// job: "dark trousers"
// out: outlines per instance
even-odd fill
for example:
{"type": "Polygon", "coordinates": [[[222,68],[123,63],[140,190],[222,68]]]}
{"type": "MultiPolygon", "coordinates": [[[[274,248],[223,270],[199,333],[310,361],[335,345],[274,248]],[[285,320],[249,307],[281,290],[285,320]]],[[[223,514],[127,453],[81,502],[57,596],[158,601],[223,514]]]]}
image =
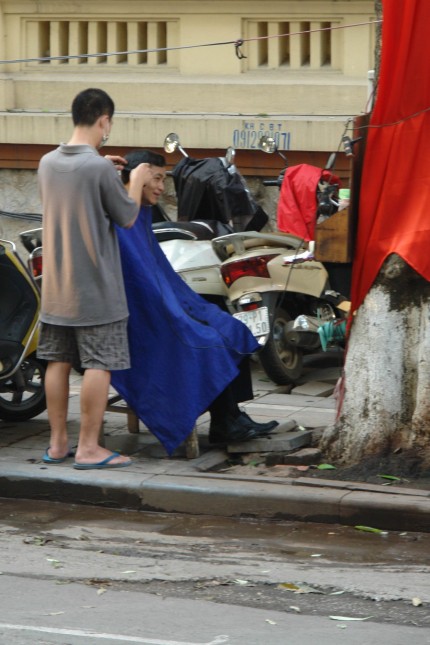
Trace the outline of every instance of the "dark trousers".
{"type": "Polygon", "coordinates": [[[253,398],[252,382],[249,358],[245,358],[239,365],[239,374],[212,403],[208,409],[211,416],[211,420],[215,421],[222,420],[228,414],[236,418],[240,415],[240,410],[238,404],[240,402],[249,400],[253,398]]]}

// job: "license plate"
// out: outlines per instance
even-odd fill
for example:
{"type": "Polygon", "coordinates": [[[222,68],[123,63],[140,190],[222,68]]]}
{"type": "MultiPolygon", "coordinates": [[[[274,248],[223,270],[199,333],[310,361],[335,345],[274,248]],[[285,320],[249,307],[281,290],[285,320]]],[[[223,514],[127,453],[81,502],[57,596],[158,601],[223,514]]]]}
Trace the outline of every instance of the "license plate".
{"type": "Polygon", "coordinates": [[[268,334],[270,330],[268,307],[261,307],[253,310],[234,313],[233,316],[245,324],[256,338],[268,334]]]}

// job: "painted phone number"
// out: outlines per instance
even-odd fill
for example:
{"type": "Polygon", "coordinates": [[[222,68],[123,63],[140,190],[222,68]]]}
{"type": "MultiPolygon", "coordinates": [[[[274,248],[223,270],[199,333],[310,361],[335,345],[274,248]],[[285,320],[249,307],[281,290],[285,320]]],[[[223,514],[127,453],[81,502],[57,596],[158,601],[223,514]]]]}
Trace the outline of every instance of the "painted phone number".
{"type": "Polygon", "coordinates": [[[233,147],[237,148],[252,149],[258,149],[260,139],[264,136],[274,138],[278,150],[290,150],[291,134],[290,132],[275,130],[269,127],[269,129],[261,129],[257,130],[246,126],[241,129],[235,129],[233,132],[233,147]]]}

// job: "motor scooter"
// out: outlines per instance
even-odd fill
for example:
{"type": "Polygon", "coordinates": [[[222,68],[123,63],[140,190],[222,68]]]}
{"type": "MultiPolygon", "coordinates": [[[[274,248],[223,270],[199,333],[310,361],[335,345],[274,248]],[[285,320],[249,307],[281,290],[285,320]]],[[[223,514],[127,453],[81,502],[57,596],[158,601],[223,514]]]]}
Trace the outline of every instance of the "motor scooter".
{"type": "Polygon", "coordinates": [[[7,421],[22,421],[30,419],[38,415],[46,409],[45,389],[44,385],[46,362],[36,358],[36,351],[38,339],[40,302],[40,291],[37,281],[32,275],[33,267],[36,272],[38,263],[36,249],[41,248],[41,238],[36,240],[37,236],[35,231],[27,231],[19,235],[26,249],[30,251],[29,264],[25,264],[18,253],[15,244],[8,240],[0,240],[0,279],[2,287],[0,294],[0,418],[7,421]],[[34,261],[34,268],[30,263],[34,261]]]}
{"type": "MultiPolygon", "coordinates": [[[[280,231],[274,234],[252,233],[237,233],[212,240],[214,249],[222,261],[221,274],[228,290],[230,300],[236,311],[234,315],[248,325],[262,347],[259,353],[260,362],[269,378],[280,385],[297,382],[303,372],[303,355],[323,349],[322,339],[326,346],[331,340],[327,333],[327,324],[333,327],[336,322],[345,319],[346,298],[330,288],[329,273],[322,263],[315,260],[313,253],[314,244],[307,228],[298,229],[299,235],[280,231]],[[325,335],[319,331],[323,326],[325,335]]],[[[302,196],[312,207],[310,212],[315,221],[318,216],[326,217],[338,210],[335,196],[336,184],[323,178],[320,169],[318,179],[302,196]]],[[[263,180],[264,185],[281,186],[285,179],[285,171],[281,171],[277,180],[263,180]]],[[[271,145],[273,140],[263,140],[259,145],[271,145]]],[[[336,341],[341,343],[341,335],[337,329],[336,341]]]]}
{"type": "Polygon", "coordinates": [[[179,149],[183,157],[170,174],[174,180],[178,204],[178,220],[154,223],[152,229],[163,251],[176,272],[180,274],[189,287],[209,301],[229,310],[228,296],[226,288],[220,274],[220,259],[213,249],[211,241],[217,237],[252,227],[262,228],[268,222],[268,215],[253,201],[245,182],[234,164],[235,152],[232,147],[228,147],[224,157],[197,159],[190,158],[182,146],[177,134],[171,133],[165,138],[164,149],[169,154],[179,149]]]}

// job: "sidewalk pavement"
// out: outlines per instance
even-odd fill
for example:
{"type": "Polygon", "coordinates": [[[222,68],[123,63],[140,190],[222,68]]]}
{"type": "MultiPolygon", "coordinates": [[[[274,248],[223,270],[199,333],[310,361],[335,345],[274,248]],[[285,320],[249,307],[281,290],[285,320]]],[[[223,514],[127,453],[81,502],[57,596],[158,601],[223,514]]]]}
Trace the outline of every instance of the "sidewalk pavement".
{"type": "MultiPolygon", "coordinates": [[[[73,458],[60,465],[45,465],[41,459],[49,443],[49,426],[46,412],[26,423],[0,422],[0,497],[46,500],[166,513],[204,514],[213,516],[279,519],[367,526],[387,530],[430,531],[430,491],[305,477],[286,478],[249,475],[249,469],[244,468],[244,474],[222,472],[220,467],[229,457],[225,450],[208,444],[209,414],[200,417],[197,424],[200,454],[196,459],[188,459],[182,446],[170,459],[159,442],[140,424],[138,434],[128,433],[126,413],[105,412],[104,434],[106,447],[132,455],[133,464],[125,469],[80,471],[72,468],[73,458]]],[[[341,369],[337,367],[310,370],[306,379],[289,394],[269,380],[257,365],[253,365],[254,399],[242,406],[257,422],[276,418],[280,423],[280,429],[269,441],[279,441],[281,448],[293,440],[300,442],[318,428],[324,427],[334,422],[335,404],[332,391],[341,369]],[[306,429],[291,433],[287,430],[296,424],[306,429]]],[[[71,381],[69,422],[71,445],[76,445],[79,427],[79,403],[80,377],[76,375],[71,381]]]]}

